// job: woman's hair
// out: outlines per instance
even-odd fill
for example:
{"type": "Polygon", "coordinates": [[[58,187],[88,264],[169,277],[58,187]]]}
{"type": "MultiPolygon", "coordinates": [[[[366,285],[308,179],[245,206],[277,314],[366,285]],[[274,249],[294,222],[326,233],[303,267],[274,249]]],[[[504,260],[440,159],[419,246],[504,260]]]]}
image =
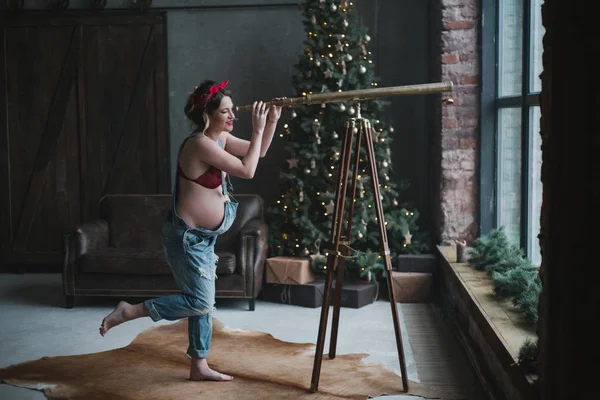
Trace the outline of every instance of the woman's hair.
{"type": "Polygon", "coordinates": [[[209,126],[210,122],[208,117],[218,109],[224,96],[231,96],[230,91],[225,89],[224,88],[218,91],[206,105],[203,104],[201,99],[202,95],[207,93],[211,87],[217,85],[216,81],[206,80],[196,87],[192,93],[188,97],[184,110],[186,116],[196,127],[195,131],[205,133],[209,126]]]}

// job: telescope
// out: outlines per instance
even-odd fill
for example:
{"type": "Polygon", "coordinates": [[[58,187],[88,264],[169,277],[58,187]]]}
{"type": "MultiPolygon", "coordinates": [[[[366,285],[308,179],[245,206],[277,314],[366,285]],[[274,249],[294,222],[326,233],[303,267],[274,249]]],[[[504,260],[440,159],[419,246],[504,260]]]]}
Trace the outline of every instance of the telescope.
{"type": "MultiPolygon", "coordinates": [[[[302,97],[290,98],[265,102],[266,107],[273,105],[280,106],[290,106],[296,104],[310,105],[311,104],[321,104],[334,102],[359,101],[370,100],[392,96],[409,95],[416,95],[449,92],[453,90],[453,82],[442,82],[440,83],[434,83],[410,85],[369,89],[322,93],[316,94],[308,94],[302,97]]],[[[252,110],[253,104],[235,107],[237,111],[252,110]]],[[[450,99],[444,101],[448,104],[454,103],[450,99]]]]}

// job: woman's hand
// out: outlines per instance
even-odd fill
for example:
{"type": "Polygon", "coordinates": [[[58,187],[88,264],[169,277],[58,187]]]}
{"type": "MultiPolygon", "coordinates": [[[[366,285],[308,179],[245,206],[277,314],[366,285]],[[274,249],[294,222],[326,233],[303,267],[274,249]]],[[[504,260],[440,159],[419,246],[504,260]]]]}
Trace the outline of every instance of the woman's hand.
{"type": "MultiPolygon", "coordinates": [[[[281,115],[282,106],[278,106],[272,105],[269,108],[268,121],[272,123],[277,123],[281,115]]],[[[274,101],[286,99],[286,97],[283,97],[279,98],[273,98],[272,100],[274,101]]]]}
{"type": "Polygon", "coordinates": [[[257,133],[262,134],[265,128],[268,109],[263,101],[258,102],[254,102],[253,106],[252,119],[253,129],[253,133],[257,133]]]}

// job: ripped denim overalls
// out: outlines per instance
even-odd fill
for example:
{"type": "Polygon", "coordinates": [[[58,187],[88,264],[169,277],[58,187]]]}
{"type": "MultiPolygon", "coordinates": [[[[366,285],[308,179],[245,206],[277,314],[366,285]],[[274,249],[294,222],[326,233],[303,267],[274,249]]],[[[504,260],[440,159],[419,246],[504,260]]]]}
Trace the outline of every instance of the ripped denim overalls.
{"type": "MultiPolygon", "coordinates": [[[[223,220],[220,226],[214,230],[199,228],[190,228],[176,212],[179,176],[176,176],[173,194],[172,208],[163,224],[161,233],[164,250],[176,282],[182,293],[144,301],[145,307],[153,321],[165,320],[176,320],[187,317],[189,325],[188,329],[189,345],[187,353],[190,357],[199,358],[208,358],[212,333],[212,313],[214,309],[215,297],[216,264],[218,259],[213,249],[218,236],[230,228],[236,216],[238,202],[230,196],[228,188],[222,172],[222,191],[230,200],[225,203],[225,211],[223,220]]],[[[186,141],[192,137],[201,136],[203,133],[193,133],[180,146],[177,160],[186,141]]],[[[218,139],[219,145],[223,148],[222,140],[218,139]]]]}

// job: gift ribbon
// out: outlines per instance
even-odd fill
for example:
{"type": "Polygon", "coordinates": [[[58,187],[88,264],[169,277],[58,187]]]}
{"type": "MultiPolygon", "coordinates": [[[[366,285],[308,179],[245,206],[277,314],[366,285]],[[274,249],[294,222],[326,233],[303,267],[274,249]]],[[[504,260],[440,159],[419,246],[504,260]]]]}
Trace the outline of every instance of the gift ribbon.
{"type": "Polygon", "coordinates": [[[292,304],[291,301],[291,285],[284,285],[284,286],[281,292],[280,298],[282,303],[292,304]]]}

